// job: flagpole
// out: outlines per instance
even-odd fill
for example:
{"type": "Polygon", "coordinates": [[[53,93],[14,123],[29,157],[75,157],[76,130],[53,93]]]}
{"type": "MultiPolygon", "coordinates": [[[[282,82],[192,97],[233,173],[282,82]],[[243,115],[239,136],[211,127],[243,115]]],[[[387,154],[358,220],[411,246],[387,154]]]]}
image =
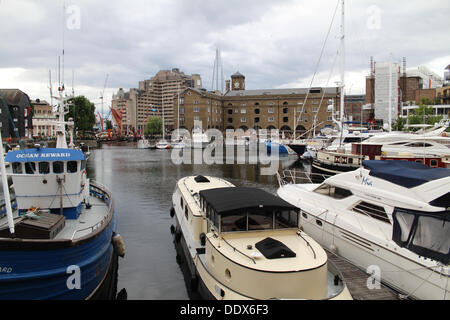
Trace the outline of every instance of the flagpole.
{"type": "Polygon", "coordinates": [[[3,142],[1,134],[1,129],[0,131],[0,140],[2,144],[0,148],[0,167],[2,178],[2,183],[5,200],[5,204],[7,212],[7,216],[8,224],[12,239],[15,235],[15,231],[13,215],[11,206],[11,202],[6,172],[4,157],[3,144],[3,142]]]}

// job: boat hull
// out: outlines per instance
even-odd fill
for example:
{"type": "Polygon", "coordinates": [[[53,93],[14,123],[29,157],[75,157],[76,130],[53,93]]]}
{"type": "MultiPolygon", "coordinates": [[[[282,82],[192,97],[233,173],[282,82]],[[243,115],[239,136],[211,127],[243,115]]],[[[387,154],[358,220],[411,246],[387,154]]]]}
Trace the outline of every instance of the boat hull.
{"type": "Polygon", "coordinates": [[[292,149],[298,156],[302,156],[305,152],[306,150],[306,144],[289,144],[288,147],[292,149]]]}
{"type": "Polygon", "coordinates": [[[266,143],[267,151],[268,154],[271,154],[272,152],[272,150],[278,150],[278,153],[281,155],[288,155],[289,153],[288,149],[285,146],[281,144],[273,143],[266,143]]]}
{"type": "Polygon", "coordinates": [[[346,172],[357,170],[358,166],[343,165],[329,164],[315,160],[313,160],[312,167],[314,173],[317,173],[330,175],[346,172]]]}
{"type": "Polygon", "coordinates": [[[0,300],[73,300],[96,299],[109,299],[114,297],[117,283],[117,258],[112,241],[116,228],[116,215],[112,207],[109,217],[99,229],[88,236],[73,241],[68,239],[56,240],[31,240],[0,238],[0,300]]]}

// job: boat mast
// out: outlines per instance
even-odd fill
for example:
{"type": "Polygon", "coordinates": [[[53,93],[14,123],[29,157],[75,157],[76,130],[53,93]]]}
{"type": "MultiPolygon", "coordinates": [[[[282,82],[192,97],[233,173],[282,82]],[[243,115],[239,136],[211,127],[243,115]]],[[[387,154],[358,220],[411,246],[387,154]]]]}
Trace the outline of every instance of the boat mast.
{"type": "Polygon", "coordinates": [[[2,183],[4,196],[5,200],[5,204],[7,212],[7,216],[8,224],[12,239],[15,235],[15,230],[12,210],[11,206],[11,202],[8,184],[4,159],[3,142],[1,134],[1,129],[0,131],[0,138],[1,144],[0,149],[0,167],[2,179],[2,183]]]}
{"type": "Polygon", "coordinates": [[[389,114],[388,118],[389,126],[388,131],[391,132],[392,132],[392,53],[390,54],[389,67],[389,97],[388,110],[389,114]]]}
{"type": "Polygon", "coordinates": [[[340,48],[341,54],[340,58],[341,80],[341,84],[340,111],[340,119],[342,127],[343,127],[344,117],[344,107],[345,89],[344,91],[345,85],[345,29],[344,25],[345,21],[344,10],[345,9],[344,4],[345,0],[341,0],[342,6],[342,10],[341,31],[341,50],[340,48]]]}
{"type": "Polygon", "coordinates": [[[162,139],[164,140],[165,138],[165,132],[164,117],[164,93],[162,96],[162,137],[163,135],[162,139]]]}
{"type": "Polygon", "coordinates": [[[342,145],[342,136],[344,128],[344,114],[345,92],[345,25],[345,0],[341,0],[341,7],[342,11],[341,22],[341,32],[340,55],[340,69],[341,73],[340,104],[340,114],[341,132],[340,145],[342,145]]]}
{"type": "Polygon", "coordinates": [[[177,129],[179,129],[180,119],[180,109],[179,111],[180,105],[180,85],[178,82],[178,89],[177,87],[178,97],[177,101],[178,103],[178,114],[177,125],[177,129]]]}

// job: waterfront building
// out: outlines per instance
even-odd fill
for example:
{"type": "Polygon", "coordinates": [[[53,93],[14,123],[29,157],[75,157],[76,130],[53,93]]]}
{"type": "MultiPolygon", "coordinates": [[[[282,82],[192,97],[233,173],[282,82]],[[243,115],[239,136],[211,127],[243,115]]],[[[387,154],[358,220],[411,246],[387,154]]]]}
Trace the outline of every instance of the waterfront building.
{"type": "Polygon", "coordinates": [[[57,115],[54,114],[53,108],[48,102],[44,100],[37,99],[31,101],[31,105],[33,109],[33,137],[43,137],[47,138],[56,136],[57,123],[56,122],[58,119],[57,115]]]}
{"type": "Polygon", "coordinates": [[[112,107],[120,113],[122,113],[122,132],[125,133],[143,133],[148,119],[152,115],[160,116],[164,115],[164,124],[167,131],[171,131],[176,127],[174,109],[174,97],[187,88],[202,88],[202,81],[199,74],[186,75],[177,68],[171,70],[161,70],[153,77],[147,80],[140,81],[138,88],[132,88],[129,92],[125,92],[122,88],[113,96],[112,103],[112,107]]]}
{"type": "MultiPolygon", "coordinates": [[[[313,88],[308,92],[308,88],[247,90],[245,86],[245,76],[238,72],[231,76],[231,81],[226,80],[226,91],[223,95],[218,91],[213,92],[198,88],[189,88],[183,91],[180,96],[180,105],[179,126],[190,131],[200,124],[203,130],[214,128],[223,131],[227,129],[241,129],[245,131],[249,129],[277,129],[284,132],[286,136],[291,136],[295,129],[297,133],[313,132],[313,127],[316,127],[316,132],[325,127],[332,125],[332,112],[328,108],[329,100],[333,102],[335,110],[339,110],[339,87],[313,88]]],[[[177,101],[174,97],[174,106],[177,101]]]]}

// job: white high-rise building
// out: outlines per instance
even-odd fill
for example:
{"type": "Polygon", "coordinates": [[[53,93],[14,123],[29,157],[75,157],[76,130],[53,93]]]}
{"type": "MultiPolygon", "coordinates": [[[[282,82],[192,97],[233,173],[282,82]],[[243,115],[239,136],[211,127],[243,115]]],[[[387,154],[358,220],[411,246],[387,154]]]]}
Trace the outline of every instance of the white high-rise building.
{"type": "Polygon", "coordinates": [[[398,63],[392,63],[387,62],[383,63],[377,63],[375,67],[375,119],[382,119],[384,124],[389,124],[389,120],[393,123],[398,117],[399,109],[399,94],[400,92],[399,87],[400,69],[398,63]],[[389,117],[389,108],[391,111],[391,117],[389,117]]]}

